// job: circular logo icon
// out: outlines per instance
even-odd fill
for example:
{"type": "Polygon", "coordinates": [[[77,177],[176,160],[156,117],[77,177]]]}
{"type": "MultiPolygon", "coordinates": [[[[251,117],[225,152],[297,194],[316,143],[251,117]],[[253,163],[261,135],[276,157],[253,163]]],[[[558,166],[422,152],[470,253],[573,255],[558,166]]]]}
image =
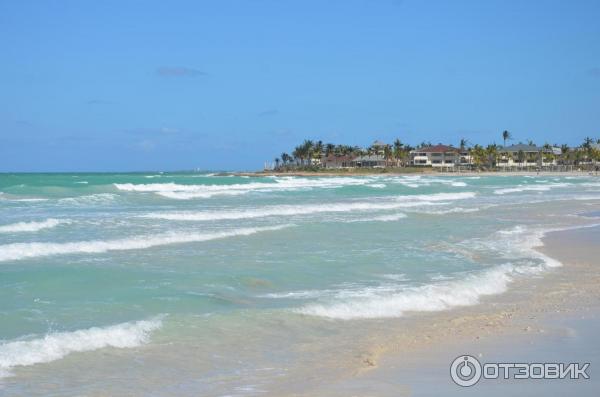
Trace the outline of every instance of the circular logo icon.
{"type": "Polygon", "coordinates": [[[480,362],[475,357],[468,355],[463,355],[456,358],[452,363],[450,369],[450,374],[453,381],[458,385],[464,387],[474,386],[480,379],[482,374],[482,368],[480,362]]]}

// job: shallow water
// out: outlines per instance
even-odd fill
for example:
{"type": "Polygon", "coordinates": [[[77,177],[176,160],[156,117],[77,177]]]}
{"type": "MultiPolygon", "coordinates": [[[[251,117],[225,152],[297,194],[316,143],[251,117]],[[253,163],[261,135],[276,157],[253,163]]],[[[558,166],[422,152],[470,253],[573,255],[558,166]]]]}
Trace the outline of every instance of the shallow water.
{"type": "Polygon", "coordinates": [[[0,174],[0,386],[6,394],[74,395],[141,390],[169,393],[255,395],[269,390],[273,382],[294,381],[294,367],[316,364],[320,350],[342,339],[353,340],[357,324],[400,317],[409,319],[422,313],[478,304],[482,296],[504,293],[516,278],[539,277],[561,264],[533,250],[546,231],[592,224],[598,220],[585,215],[600,210],[600,179],[593,177],[449,177],[421,176],[323,177],[240,177],[193,173],[181,174],[0,174]]]}

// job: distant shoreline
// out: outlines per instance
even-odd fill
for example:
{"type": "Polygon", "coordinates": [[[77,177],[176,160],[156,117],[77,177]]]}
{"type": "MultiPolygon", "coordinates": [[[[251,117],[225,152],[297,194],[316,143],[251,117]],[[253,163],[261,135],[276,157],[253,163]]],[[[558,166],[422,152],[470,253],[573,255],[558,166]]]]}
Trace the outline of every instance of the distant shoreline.
{"type": "Polygon", "coordinates": [[[225,173],[229,175],[257,177],[272,176],[280,177],[285,176],[299,176],[303,177],[310,176],[395,176],[418,175],[457,176],[534,176],[538,175],[551,176],[581,176],[600,175],[595,172],[586,170],[576,171],[547,171],[543,170],[537,171],[463,171],[457,172],[437,171],[430,168],[394,168],[376,169],[372,168],[366,169],[358,168],[354,169],[325,170],[321,171],[299,171],[279,172],[269,171],[239,172],[225,173]]]}

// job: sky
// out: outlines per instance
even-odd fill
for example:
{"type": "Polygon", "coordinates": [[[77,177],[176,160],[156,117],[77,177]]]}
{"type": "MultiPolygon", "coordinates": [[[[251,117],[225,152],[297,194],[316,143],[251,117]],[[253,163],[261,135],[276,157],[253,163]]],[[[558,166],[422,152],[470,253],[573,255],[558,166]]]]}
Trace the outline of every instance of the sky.
{"type": "Polygon", "coordinates": [[[587,136],[600,137],[600,1],[543,1],[480,0],[466,1],[390,0],[286,1],[282,0],[148,1],[56,1],[0,0],[0,171],[49,171],[254,170],[306,139],[365,146],[377,139],[391,142],[396,138],[413,145],[424,142],[456,144],[462,137],[472,144],[502,143],[501,132],[508,129],[516,142],[579,144],[587,136]]]}

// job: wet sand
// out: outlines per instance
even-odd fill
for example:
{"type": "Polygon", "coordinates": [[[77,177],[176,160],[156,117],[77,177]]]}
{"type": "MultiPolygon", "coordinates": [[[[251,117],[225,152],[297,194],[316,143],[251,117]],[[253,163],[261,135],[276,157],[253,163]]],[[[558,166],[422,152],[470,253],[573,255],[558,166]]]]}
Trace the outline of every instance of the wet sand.
{"type": "MultiPolygon", "coordinates": [[[[600,384],[600,343],[596,340],[600,330],[600,227],[595,227],[548,233],[543,240],[545,246],[538,248],[541,252],[562,262],[564,266],[555,269],[538,278],[515,281],[506,294],[486,298],[478,306],[421,316],[417,318],[386,321],[374,330],[371,346],[358,348],[355,356],[356,371],[333,379],[326,376],[307,378],[306,382],[293,388],[276,390],[273,395],[318,396],[346,396],[471,395],[475,394],[508,395],[523,394],[532,395],[574,392],[578,395],[594,395],[600,384]],[[458,355],[472,354],[484,362],[590,362],[590,380],[483,380],[474,387],[465,388],[454,385],[449,375],[450,364],[458,355]]],[[[329,365],[343,365],[332,360],[329,365]]]]}

